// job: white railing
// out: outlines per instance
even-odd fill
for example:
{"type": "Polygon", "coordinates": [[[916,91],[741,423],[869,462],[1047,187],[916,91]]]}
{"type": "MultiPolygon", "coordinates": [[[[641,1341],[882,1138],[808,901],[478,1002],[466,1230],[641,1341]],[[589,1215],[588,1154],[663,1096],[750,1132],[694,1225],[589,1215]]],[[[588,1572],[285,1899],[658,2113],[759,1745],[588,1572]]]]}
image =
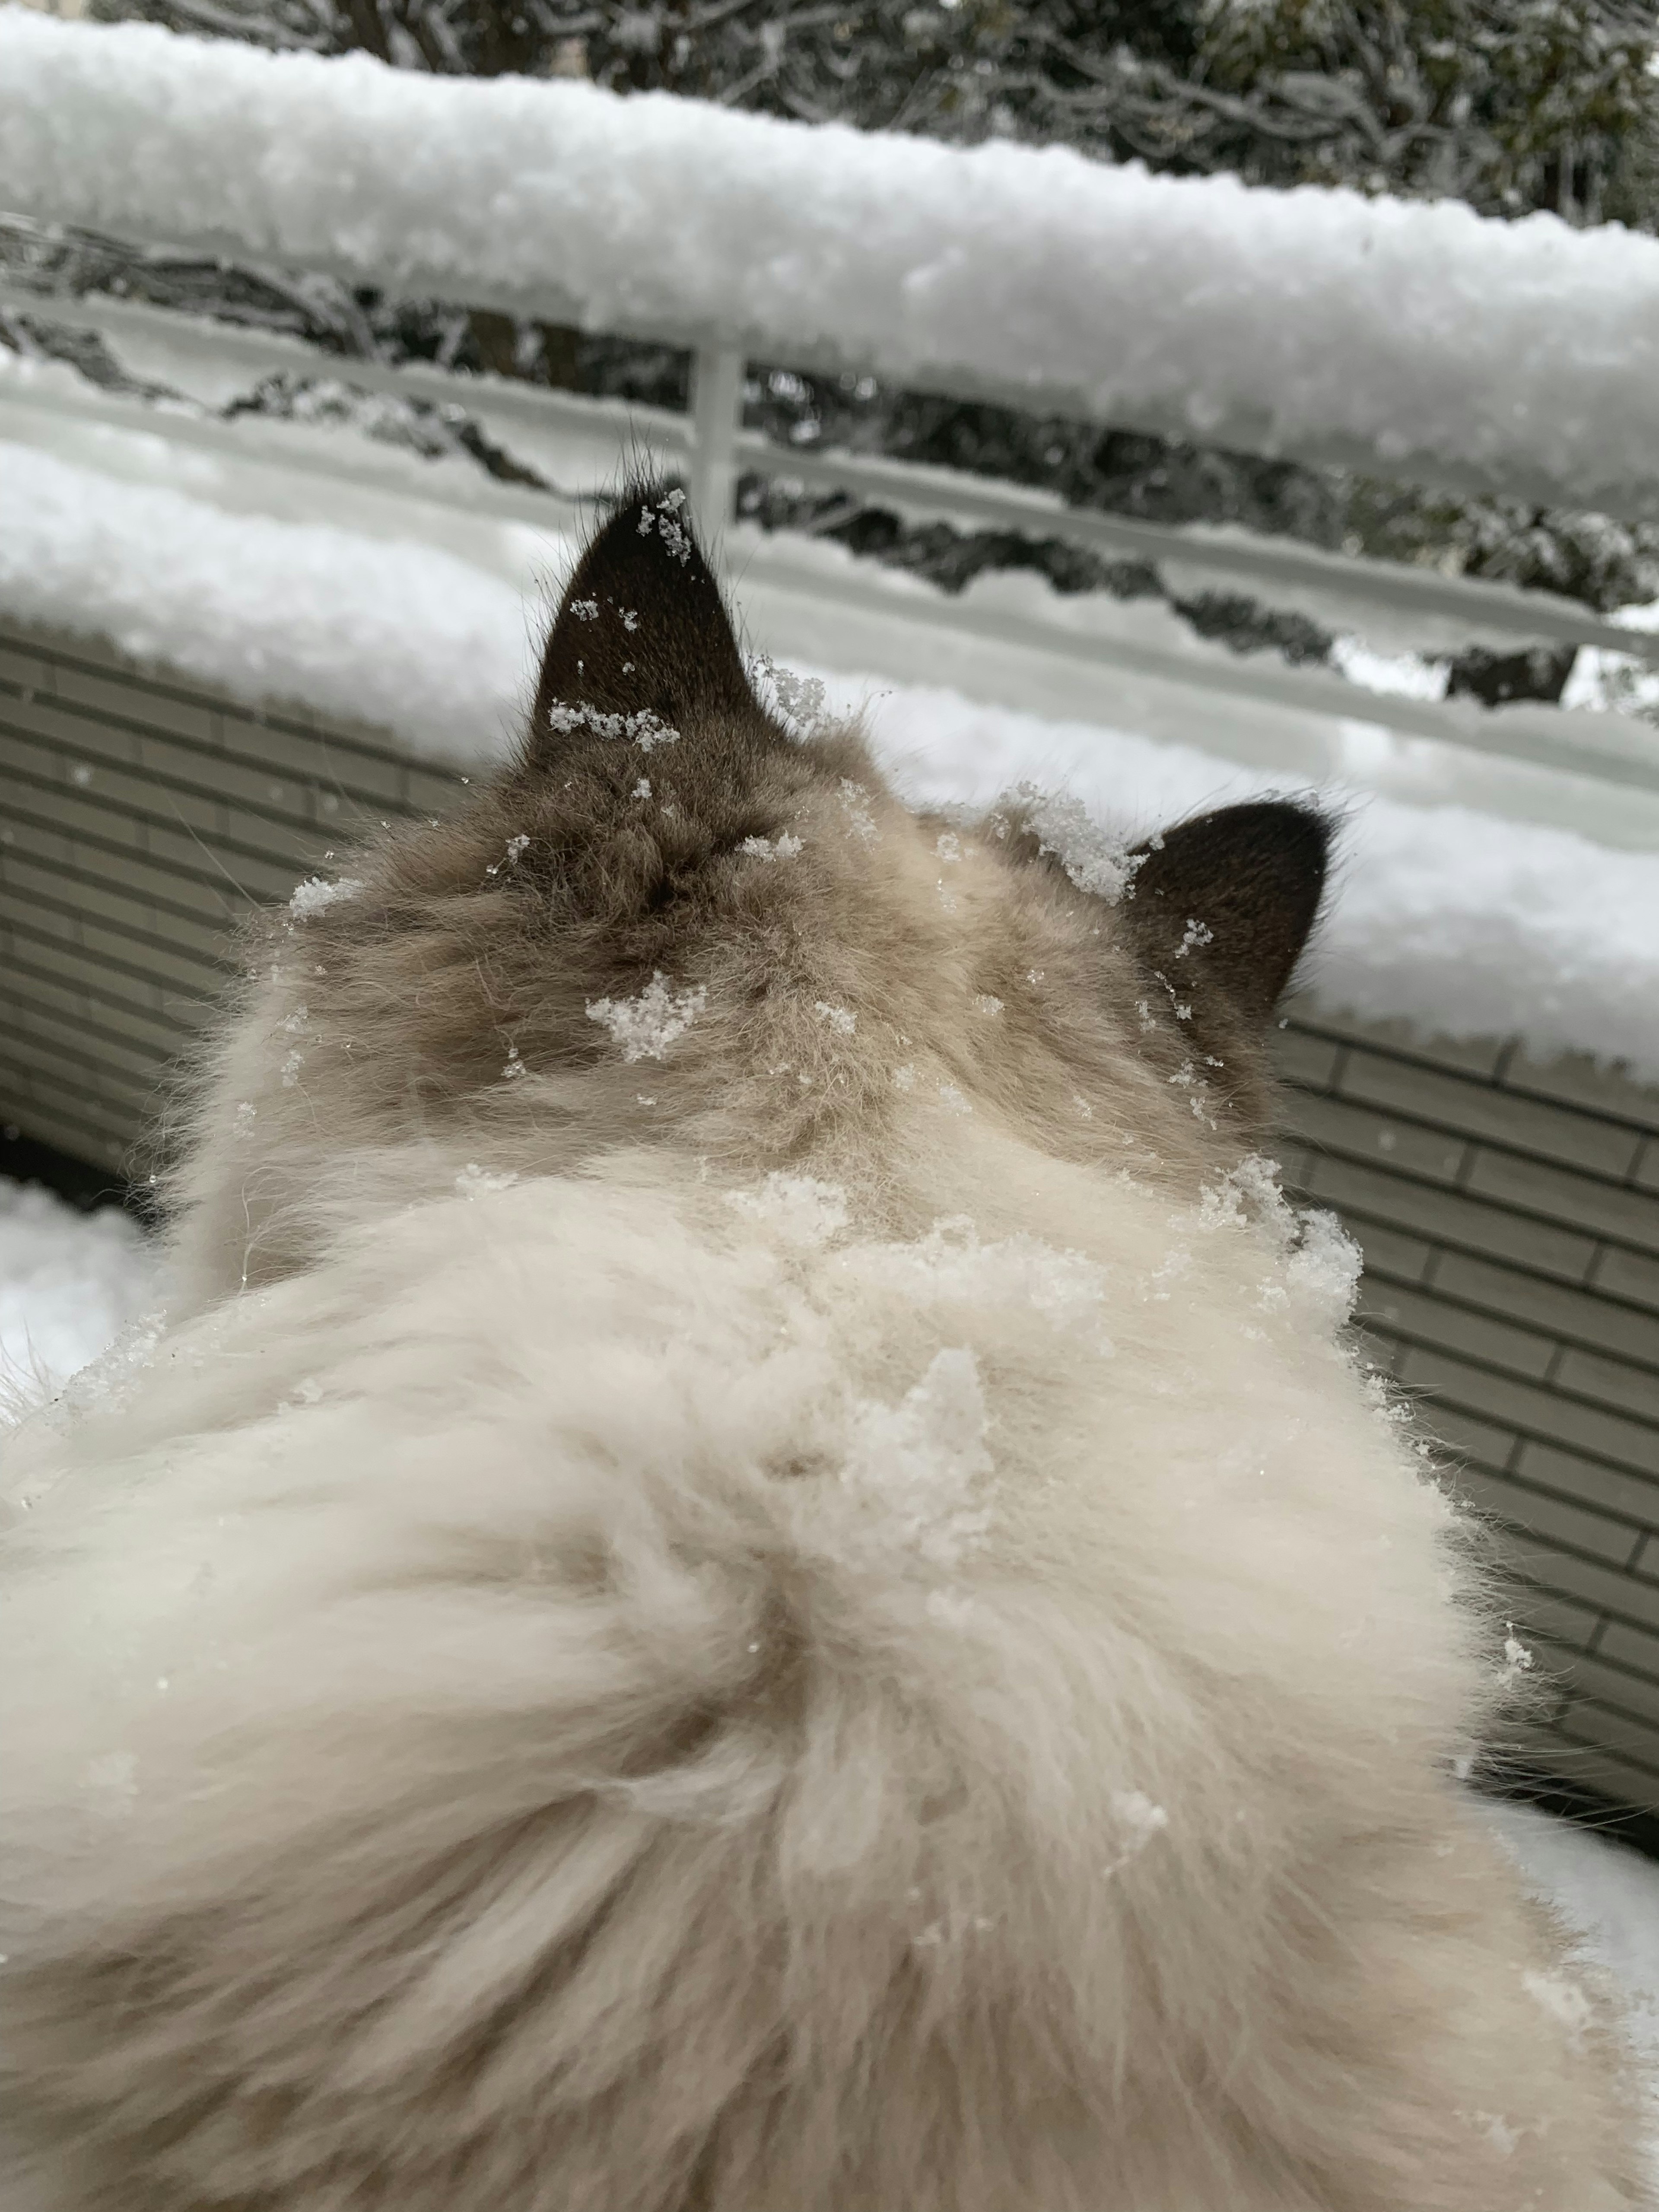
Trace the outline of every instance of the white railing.
{"type": "MultiPolygon", "coordinates": [[[[740,160],[776,181],[780,126],[665,102],[610,102],[585,87],[436,85],[359,62],[305,64],[136,30],[69,27],[0,7],[0,206],[181,249],[212,241],[251,260],[329,232],[313,262],[339,268],[352,232],[317,215],[322,189],[297,157],[266,159],[285,125],[318,143],[319,87],[355,128],[349,176],[327,191],[365,198],[355,275],[429,293],[456,240],[488,240],[475,209],[452,200],[441,251],[431,228],[399,240],[388,226],[412,211],[406,178],[374,172],[417,127],[444,124],[418,195],[430,227],[441,191],[498,186],[501,148],[465,134],[576,116],[580,145],[549,147],[524,193],[555,198],[561,160],[592,182],[597,130],[636,134],[610,147],[612,170],[649,158],[683,192],[681,248],[750,270],[751,283],[718,328],[674,295],[673,238],[638,241],[638,269],[614,243],[603,276],[617,329],[693,347],[693,404],[685,416],[428,367],[343,358],[293,339],[100,295],[71,299],[0,287],[0,307],[99,331],[128,366],[185,392],[225,391],[276,370],[462,407],[554,483],[550,494],[257,415],[160,407],[103,390],[63,365],[0,361],[0,434],[38,441],[70,424],[144,434],[392,506],[418,538],[434,512],[559,529],[615,481],[620,456],[647,447],[683,471],[703,526],[743,559],[749,593],[795,612],[794,634],[811,643],[811,607],[841,606],[860,619],[862,647],[896,675],[951,667],[971,690],[975,660],[996,647],[1070,669],[1096,720],[1121,720],[1104,678],[1138,687],[1136,726],[1235,750],[1212,719],[1218,702],[1255,718],[1256,758],[1266,715],[1303,734],[1284,764],[1353,769],[1355,727],[1529,768],[1467,787],[1498,809],[1573,821],[1626,842],[1659,843],[1659,733],[1639,718],[1531,704],[1491,710],[1205,644],[1161,607],[979,588],[956,600],[865,562],[835,562],[788,532],[762,541],[731,527],[734,481],[744,469],[848,493],[913,519],[1015,529],[1151,562],[1185,590],[1223,585],[1399,652],[1571,644],[1659,665],[1659,639],[1555,597],[1229,531],[1157,528],[961,473],[842,453],[783,447],[741,425],[744,362],[867,363],[938,391],[1146,425],[1160,409],[1134,394],[1129,338],[1103,337],[1099,300],[1073,314],[1079,289],[1105,266],[1095,240],[1083,263],[1020,270],[1021,299],[1042,307],[1025,376],[1010,376],[1000,331],[973,358],[957,311],[927,297],[963,287],[947,186],[993,230],[1039,181],[1107,180],[1098,220],[1188,222],[1187,267],[1239,244],[1235,203],[1248,196],[1255,237],[1312,205],[1327,258],[1376,240],[1435,246],[1442,261],[1389,303],[1395,353],[1418,325],[1417,361],[1399,372],[1439,410],[1413,442],[1397,428],[1398,402],[1339,393],[1330,376],[1303,377],[1300,438],[1270,420],[1257,448],[1356,459],[1411,480],[1535,490],[1579,460],[1602,491],[1610,457],[1624,454],[1623,511],[1659,511],[1659,243],[1477,222],[1466,210],[1368,204],[1339,195],[1146,195],[1164,180],[1135,179],[1128,211],[1108,205],[1121,174],[1015,149],[950,149],[789,130],[785,168],[815,189],[851,168],[866,200],[896,160],[933,197],[906,216],[917,306],[896,337],[875,318],[834,344],[805,306],[812,269],[752,267],[753,236],[710,232],[752,205],[756,179],[697,178],[695,157],[740,160]],[[1470,319],[1456,293],[1478,250],[1510,261],[1497,323],[1532,342],[1491,406],[1476,389],[1482,360],[1453,361],[1470,319]],[[1093,328],[1108,368],[1085,393],[1077,365],[1093,328]],[[1425,338],[1437,295],[1462,326],[1425,338]],[[1651,413],[1652,446],[1640,471],[1627,460],[1651,413]],[[1461,461],[1445,441],[1462,423],[1471,447],[1461,461]],[[220,106],[179,104],[205,85],[220,106]]],[[[540,242],[496,239],[474,281],[452,269],[444,295],[470,306],[506,298],[598,325],[595,240],[574,240],[566,228],[540,242]]],[[[1164,318],[1153,353],[1185,343],[1194,365],[1162,405],[1163,426],[1195,432],[1220,308],[1164,318]]],[[[1206,419],[1235,441],[1263,407],[1259,361],[1224,374],[1206,419]]],[[[860,240],[842,231],[826,284],[843,302],[855,292],[860,240]]],[[[1317,345],[1327,306],[1302,269],[1296,285],[1305,349],[1317,345]]],[[[1281,361],[1295,355],[1284,301],[1257,303],[1281,361]]],[[[891,240],[874,241],[872,284],[896,283],[891,240]]],[[[1237,336],[1249,307],[1235,284],[1224,304],[1237,336]]],[[[1133,285],[1120,288],[1119,319],[1135,307],[1133,285]]],[[[1061,228],[1088,244],[1073,206],[1061,228]]]]}

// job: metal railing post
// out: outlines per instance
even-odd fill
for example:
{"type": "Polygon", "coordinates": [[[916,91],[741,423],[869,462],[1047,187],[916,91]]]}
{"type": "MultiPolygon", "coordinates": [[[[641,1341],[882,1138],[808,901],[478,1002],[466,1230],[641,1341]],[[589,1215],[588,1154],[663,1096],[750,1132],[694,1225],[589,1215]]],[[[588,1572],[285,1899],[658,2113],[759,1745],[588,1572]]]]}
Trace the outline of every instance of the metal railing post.
{"type": "Polygon", "coordinates": [[[732,518],[736,476],[735,449],[741,411],[744,357],[740,349],[721,346],[701,347],[695,355],[690,491],[693,517],[706,545],[716,544],[732,518]]]}

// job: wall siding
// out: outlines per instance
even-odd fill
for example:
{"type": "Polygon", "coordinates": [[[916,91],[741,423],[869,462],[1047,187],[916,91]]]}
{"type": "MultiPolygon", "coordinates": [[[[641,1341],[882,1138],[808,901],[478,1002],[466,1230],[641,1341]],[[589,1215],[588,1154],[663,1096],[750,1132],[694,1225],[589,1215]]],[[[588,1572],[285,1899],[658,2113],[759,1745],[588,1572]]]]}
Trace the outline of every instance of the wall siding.
{"type": "MultiPolygon", "coordinates": [[[[1407,1389],[1454,1457],[1457,1486],[1491,1515],[1516,1576],[1516,1620],[1547,1680],[1541,1719],[1515,1752],[1570,1785],[1649,1810],[1659,1809],[1659,1095],[1577,1060],[1534,1062],[1516,1042],[1425,1040],[1403,1024],[1356,1024],[1298,1000],[1278,1035],[1289,1104],[1281,1154],[1291,1190],[1340,1213],[1365,1252],[1361,1318],[1373,1357],[1407,1389]]],[[[253,902],[284,896],[359,824],[452,805],[460,775],[408,760],[385,733],[325,725],[299,708],[258,714],[195,684],[141,671],[101,646],[0,626],[0,1126],[103,1167],[131,1165],[164,1086],[228,979],[228,927],[253,902]]]]}
{"type": "Polygon", "coordinates": [[[1427,1042],[1401,1024],[1361,1024],[1296,1002],[1281,1040],[1290,1091],[1283,1164],[1294,1190],[1340,1212],[1365,1252],[1360,1316],[1376,1361],[1405,1386],[1456,1459],[1455,1485],[1492,1516],[1517,1575],[1516,1624],[1547,1680],[1543,1721],[1516,1746],[1517,1753],[1578,1788],[1653,1810],[1659,1803],[1659,1095],[1574,1058],[1540,1065],[1517,1042],[1427,1042]]]}

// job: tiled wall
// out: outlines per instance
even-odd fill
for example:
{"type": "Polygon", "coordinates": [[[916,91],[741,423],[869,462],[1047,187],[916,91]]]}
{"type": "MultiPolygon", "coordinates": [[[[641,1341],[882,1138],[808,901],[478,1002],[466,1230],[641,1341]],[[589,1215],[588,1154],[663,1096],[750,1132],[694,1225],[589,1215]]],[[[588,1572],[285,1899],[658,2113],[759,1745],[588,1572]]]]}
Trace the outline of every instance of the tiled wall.
{"type": "MultiPolygon", "coordinates": [[[[1511,1044],[1421,1040],[1401,1025],[1352,1025],[1301,1005],[1280,1037],[1293,1108],[1283,1157],[1291,1183],[1342,1213],[1365,1249],[1364,1317],[1376,1351],[1462,1458],[1462,1484],[1503,1522],[1525,1583],[1516,1613],[1555,1684],[1553,1723],[1534,1755],[1565,1780],[1631,1804],[1659,1805],[1659,1097],[1572,1060],[1540,1066],[1511,1044]]],[[[195,685],[141,675],[100,647],[0,628],[0,1124],[97,1164],[120,1164],[146,1119],[160,1073],[211,1006],[225,976],[223,927],[248,900],[282,896],[364,817],[446,808],[459,788],[456,774],[410,763],[382,735],[325,726],[299,711],[256,715],[195,685]]]]}
{"type": "Polygon", "coordinates": [[[459,787],[456,774],[411,763],[380,735],[325,727],[300,711],[257,714],[192,686],[134,674],[115,656],[88,642],[43,639],[0,625],[0,1115],[29,1136],[98,1164],[123,1162],[144,1121],[159,1073],[213,1003],[226,977],[225,925],[251,901],[288,896],[300,876],[319,866],[333,836],[375,816],[447,807],[459,787]]]}
{"type": "Polygon", "coordinates": [[[1557,1711],[1541,1749],[1553,1768],[1587,1789],[1649,1807],[1659,1804],[1659,1096],[1571,1059],[1540,1066],[1513,1042],[1425,1042],[1401,1024],[1358,1026],[1298,1006],[1283,1040],[1295,1141],[1283,1147],[1287,1179],[1346,1218],[1366,1254],[1362,1310],[1379,1359],[1419,1397],[1430,1423],[1462,1456],[1462,1487],[1506,1524],[1512,1557],[1530,1579],[1525,1624],[1558,1686],[1557,1711]]]}

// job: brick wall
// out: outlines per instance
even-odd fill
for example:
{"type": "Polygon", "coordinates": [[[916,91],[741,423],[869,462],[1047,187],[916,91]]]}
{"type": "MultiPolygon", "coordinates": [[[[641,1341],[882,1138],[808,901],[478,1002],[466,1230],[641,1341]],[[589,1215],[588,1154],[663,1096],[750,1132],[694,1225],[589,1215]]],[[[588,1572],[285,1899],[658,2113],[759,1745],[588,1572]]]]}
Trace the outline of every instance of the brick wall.
{"type": "Polygon", "coordinates": [[[301,876],[319,867],[332,838],[377,817],[448,806],[459,778],[408,761],[383,734],[325,726],[296,709],[257,714],[191,685],[137,674],[116,655],[80,641],[48,640],[0,625],[0,1113],[27,1136],[98,1164],[123,1162],[146,1120],[159,1076],[213,1005],[227,977],[226,926],[252,902],[287,896],[301,876]]]}
{"type": "MultiPolygon", "coordinates": [[[[1552,1679],[1554,1711],[1530,1755],[1564,1780],[1632,1805],[1659,1808],[1659,1097],[1571,1060],[1540,1066],[1513,1043],[1425,1041],[1401,1024],[1356,1025],[1298,1003],[1279,1039],[1292,1107],[1283,1154],[1291,1185],[1341,1213],[1366,1253],[1363,1316],[1377,1358],[1411,1389],[1461,1462],[1460,1483],[1500,1521],[1522,1582],[1516,1615],[1552,1679]]],[[[112,652],[0,628],[0,1125],[98,1164],[119,1164],[153,1110],[158,1079],[211,1008],[225,979],[225,924],[250,901],[284,896],[356,823],[397,812],[442,811],[459,790],[457,775],[410,763],[384,734],[323,725],[299,710],[255,714],[194,684],[138,674],[112,652]]]]}
{"type": "Polygon", "coordinates": [[[1299,1004],[1282,1039],[1292,1141],[1282,1148],[1288,1182],[1342,1215],[1365,1251],[1362,1311],[1377,1360],[1415,1394],[1430,1424],[1462,1458],[1461,1487],[1504,1523],[1510,1559],[1527,1577],[1523,1624],[1557,1689],[1552,1723],[1534,1751],[1556,1772],[1589,1790],[1651,1808],[1659,1797],[1659,1096],[1571,1058],[1540,1065],[1513,1042],[1425,1042],[1403,1024],[1359,1025],[1299,1004]]]}

